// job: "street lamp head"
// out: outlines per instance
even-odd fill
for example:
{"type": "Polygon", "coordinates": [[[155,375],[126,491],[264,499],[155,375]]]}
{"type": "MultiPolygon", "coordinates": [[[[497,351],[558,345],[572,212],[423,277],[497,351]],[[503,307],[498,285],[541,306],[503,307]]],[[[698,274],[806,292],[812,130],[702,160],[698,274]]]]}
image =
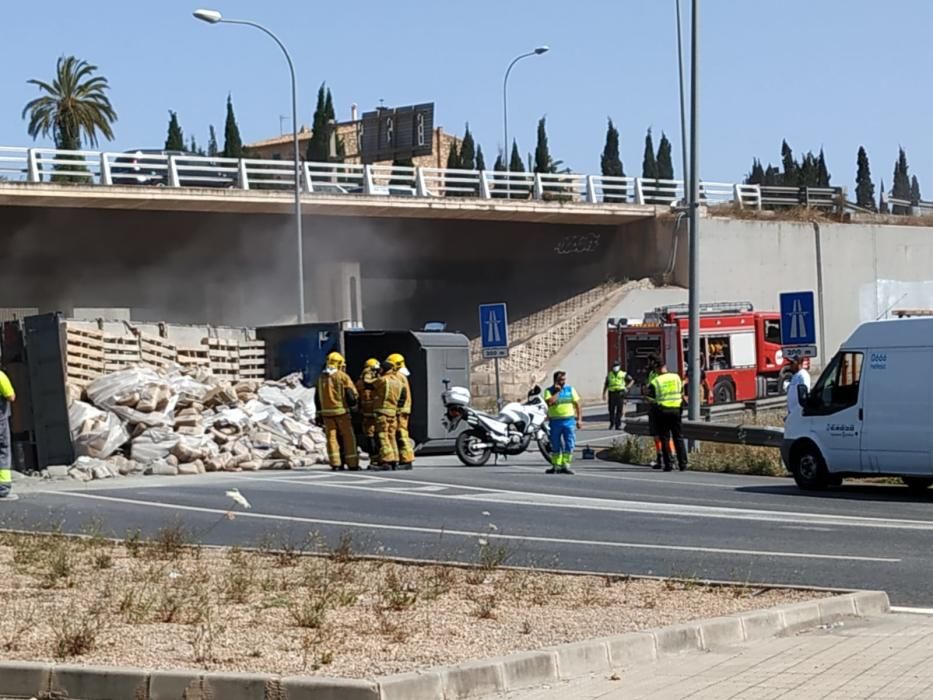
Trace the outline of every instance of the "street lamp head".
{"type": "Polygon", "coordinates": [[[222,20],[222,13],[216,10],[202,9],[197,9],[193,14],[193,16],[200,20],[204,21],[210,24],[216,24],[222,20]]]}
{"type": "Polygon", "coordinates": [[[549,51],[549,46],[545,45],[534,48],[534,52],[536,55],[540,55],[545,53],[549,51]]]}

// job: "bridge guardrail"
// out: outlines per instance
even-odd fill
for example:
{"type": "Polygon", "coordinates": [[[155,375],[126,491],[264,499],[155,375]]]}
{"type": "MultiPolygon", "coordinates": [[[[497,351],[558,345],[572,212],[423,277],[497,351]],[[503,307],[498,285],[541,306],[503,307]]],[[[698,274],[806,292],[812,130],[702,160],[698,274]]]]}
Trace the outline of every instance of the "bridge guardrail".
{"type": "MultiPolygon", "coordinates": [[[[671,206],[684,201],[684,181],[595,175],[570,172],[548,173],[467,170],[393,165],[302,162],[299,172],[302,191],[309,194],[439,197],[449,196],[605,204],[649,204],[671,206]]],[[[294,188],[294,161],[134,152],[67,151],[49,148],[0,147],[0,178],[14,182],[43,183],[60,181],[107,186],[216,187],[247,190],[254,189],[290,190],[294,188]]],[[[759,186],[730,183],[704,182],[700,186],[701,200],[707,204],[731,203],[742,207],[760,208],[765,199],[759,186]]]]}

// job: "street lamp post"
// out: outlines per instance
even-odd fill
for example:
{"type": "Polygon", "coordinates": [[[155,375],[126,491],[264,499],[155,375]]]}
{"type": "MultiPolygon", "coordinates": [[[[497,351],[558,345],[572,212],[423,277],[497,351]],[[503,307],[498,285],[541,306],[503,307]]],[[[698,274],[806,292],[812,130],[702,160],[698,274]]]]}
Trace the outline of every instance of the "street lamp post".
{"type": "Polygon", "coordinates": [[[689,348],[688,352],[689,364],[688,378],[689,386],[688,419],[695,420],[699,419],[700,392],[700,352],[699,285],[699,222],[698,137],[698,76],[699,0],[692,0],[691,33],[691,80],[690,155],[689,190],[688,202],[690,219],[689,240],[689,348]]]}
{"type": "MultiPolygon", "coordinates": [[[[525,58],[543,54],[549,51],[549,47],[545,45],[538,47],[531,51],[520,55],[513,59],[506,70],[503,82],[503,109],[504,131],[503,162],[507,173],[510,172],[508,132],[508,97],[507,88],[509,75],[516,63],[525,58]]],[[[507,198],[510,198],[510,176],[506,175],[506,182],[507,198]]]]}
{"type": "Polygon", "coordinates": [[[295,70],[292,60],[286,48],[282,42],[272,31],[260,24],[248,20],[230,19],[224,18],[219,11],[206,9],[198,9],[192,14],[198,19],[211,24],[223,23],[244,25],[256,28],[272,38],[282,51],[288,64],[291,82],[292,116],[294,156],[294,212],[297,248],[298,280],[298,323],[303,323],[305,316],[305,302],[302,223],[301,216],[301,192],[299,130],[297,112],[297,94],[295,70]]]}

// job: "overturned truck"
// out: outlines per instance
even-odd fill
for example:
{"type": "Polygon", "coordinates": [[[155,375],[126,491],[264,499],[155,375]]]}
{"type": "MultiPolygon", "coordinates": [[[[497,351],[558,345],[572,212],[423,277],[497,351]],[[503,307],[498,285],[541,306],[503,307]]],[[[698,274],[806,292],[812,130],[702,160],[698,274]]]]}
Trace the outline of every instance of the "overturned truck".
{"type": "Polygon", "coordinates": [[[3,323],[0,339],[4,366],[17,389],[18,399],[13,412],[14,468],[28,473],[56,465],[75,465],[74,478],[97,478],[140,471],[165,474],[304,466],[324,460],[323,434],[314,424],[313,388],[327,353],[337,349],[345,354],[351,374],[358,372],[366,358],[402,352],[412,373],[413,410],[411,432],[419,452],[451,452],[454,444],[441,423],[443,382],[469,383],[469,354],[467,338],[456,333],[344,330],[337,324],[308,324],[251,329],[69,320],[54,312],[3,323]]]}

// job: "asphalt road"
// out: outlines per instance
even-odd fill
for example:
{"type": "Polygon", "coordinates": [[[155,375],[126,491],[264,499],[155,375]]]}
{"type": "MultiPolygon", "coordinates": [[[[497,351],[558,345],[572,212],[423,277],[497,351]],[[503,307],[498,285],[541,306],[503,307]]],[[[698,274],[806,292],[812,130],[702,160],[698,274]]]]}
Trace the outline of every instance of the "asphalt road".
{"type": "MultiPolygon", "coordinates": [[[[530,452],[519,458],[480,468],[466,468],[450,457],[424,457],[412,472],[332,472],[327,469],[172,477],[143,477],[84,485],[68,482],[19,488],[20,501],[0,505],[0,527],[39,529],[59,525],[69,532],[82,532],[97,522],[106,533],[118,536],[138,528],[150,536],[167,525],[180,521],[191,538],[208,544],[248,546],[298,544],[315,532],[332,546],[348,535],[355,550],[405,557],[476,561],[485,541],[487,553],[507,556],[510,563],[609,573],[683,576],[723,580],[888,590],[895,605],[933,606],[933,588],[929,584],[929,543],[933,534],[933,498],[912,496],[905,488],[873,485],[849,486],[817,495],[800,492],[790,479],[679,472],[668,473],[598,461],[577,461],[575,476],[545,475],[541,455],[530,452]],[[250,511],[234,505],[224,492],[235,487],[251,502],[250,511]]],[[[608,433],[584,432],[581,443],[607,444],[608,433]]]]}

